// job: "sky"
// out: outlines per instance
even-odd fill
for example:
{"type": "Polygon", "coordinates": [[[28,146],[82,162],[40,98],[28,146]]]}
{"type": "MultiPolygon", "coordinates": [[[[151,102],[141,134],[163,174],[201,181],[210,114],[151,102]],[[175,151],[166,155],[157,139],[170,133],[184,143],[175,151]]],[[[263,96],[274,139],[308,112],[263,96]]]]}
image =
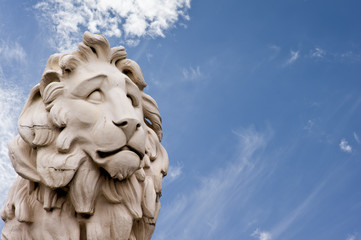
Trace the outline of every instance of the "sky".
{"type": "Polygon", "coordinates": [[[196,0],[64,0],[36,1],[0,0],[0,199],[1,205],[16,175],[7,156],[7,143],[17,134],[16,123],[21,110],[32,87],[39,82],[48,57],[54,53],[74,50],[86,30],[105,35],[112,46],[125,45],[129,58],[138,62],[148,85],[145,91],[157,101],[163,120],[163,145],[169,154],[170,166],[168,174],[163,181],[162,208],[152,240],[197,240],[201,239],[250,240],[361,240],[361,30],[361,2],[357,0],[262,0],[243,1],[235,0],[216,1],[196,0]]]}

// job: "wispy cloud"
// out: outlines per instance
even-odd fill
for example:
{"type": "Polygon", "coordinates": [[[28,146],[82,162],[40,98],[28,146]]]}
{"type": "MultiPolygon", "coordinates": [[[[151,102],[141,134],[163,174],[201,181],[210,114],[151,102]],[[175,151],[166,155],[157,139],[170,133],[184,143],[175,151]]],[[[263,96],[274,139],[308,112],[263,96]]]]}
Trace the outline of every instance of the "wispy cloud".
{"type": "Polygon", "coordinates": [[[296,206],[294,210],[292,211],[287,215],[280,221],[276,222],[275,226],[271,229],[270,230],[269,232],[272,237],[272,238],[277,239],[289,229],[299,218],[307,212],[314,202],[315,200],[319,195],[321,191],[327,183],[328,182],[328,178],[324,178],[314,189],[300,204],[296,206]]]}
{"type": "Polygon", "coordinates": [[[37,9],[39,14],[38,18],[44,25],[48,25],[49,29],[55,29],[55,42],[52,43],[55,48],[60,51],[73,50],[81,37],[83,31],[86,29],[94,33],[101,33],[108,37],[120,37],[130,45],[136,45],[141,37],[147,36],[156,37],[165,37],[164,31],[174,26],[181,16],[184,20],[190,20],[187,11],[190,7],[190,0],[124,0],[120,1],[98,0],[88,0],[84,1],[78,0],[50,0],[48,1],[42,1],[35,5],[35,9],[37,9]]]}
{"type": "Polygon", "coordinates": [[[354,139],[355,139],[357,143],[361,144],[360,138],[359,137],[356,132],[353,133],[354,139]]]}
{"type": "Polygon", "coordinates": [[[352,152],[352,148],[345,139],[342,139],[339,145],[341,150],[345,152],[350,153],[352,152]]]}
{"type": "Polygon", "coordinates": [[[285,63],[284,66],[290,65],[292,64],[300,57],[299,52],[300,51],[295,51],[291,50],[290,52],[290,56],[285,63]]]}
{"type": "Polygon", "coordinates": [[[308,120],[305,126],[304,125],[304,129],[310,131],[314,125],[315,124],[314,120],[310,120],[312,119],[308,120]]]}
{"type": "Polygon", "coordinates": [[[350,50],[350,51],[345,52],[340,54],[339,57],[340,55],[341,60],[346,60],[354,62],[359,62],[361,59],[361,54],[357,52],[353,51],[350,50]]]}
{"type": "MultiPolygon", "coordinates": [[[[8,156],[8,148],[7,143],[16,135],[17,120],[21,110],[24,98],[21,91],[13,87],[5,87],[0,85],[0,123],[1,121],[0,128],[0,182],[3,184],[0,184],[0,204],[4,201],[8,191],[16,175],[8,156]]],[[[5,79],[0,79],[2,82],[5,79]]]]}
{"type": "Polygon", "coordinates": [[[270,61],[274,59],[279,55],[281,48],[280,46],[275,45],[271,45],[269,48],[272,52],[271,56],[267,59],[270,61]]]}
{"type": "Polygon", "coordinates": [[[151,53],[146,53],[146,57],[148,61],[149,62],[150,62],[153,56],[151,53]]]}
{"type": "Polygon", "coordinates": [[[22,46],[18,43],[16,42],[8,43],[10,42],[1,41],[0,44],[0,59],[4,60],[2,61],[10,62],[15,61],[19,63],[24,63],[26,59],[26,53],[22,46]]]}
{"type": "Polygon", "coordinates": [[[179,178],[181,175],[182,174],[183,164],[182,164],[178,162],[176,165],[170,165],[168,171],[167,177],[164,180],[164,185],[167,185],[179,178]]]}
{"type": "Polygon", "coordinates": [[[354,234],[349,234],[345,240],[358,240],[361,238],[358,236],[361,236],[357,233],[352,233],[354,234]]]}
{"type": "Polygon", "coordinates": [[[189,80],[195,80],[200,78],[204,75],[201,72],[200,67],[198,66],[195,68],[191,67],[187,68],[183,68],[182,72],[183,74],[184,79],[189,80]]]}
{"type": "Polygon", "coordinates": [[[356,240],[356,234],[351,234],[353,235],[349,235],[346,239],[347,240],[356,240]]]}
{"type": "Polygon", "coordinates": [[[270,240],[272,239],[271,234],[271,233],[265,231],[261,231],[258,227],[252,234],[251,236],[254,237],[259,240],[270,240]]]}
{"type": "Polygon", "coordinates": [[[263,169],[259,164],[259,159],[257,153],[267,146],[271,133],[268,131],[263,133],[257,132],[252,128],[248,128],[235,133],[239,139],[239,145],[237,156],[234,161],[230,161],[221,169],[211,172],[209,176],[202,178],[202,182],[192,192],[177,197],[175,201],[168,205],[164,205],[159,219],[157,225],[159,230],[154,237],[157,239],[171,239],[175,240],[182,239],[195,240],[202,239],[206,239],[214,236],[222,226],[227,218],[226,213],[232,205],[231,201],[236,201],[238,206],[242,206],[242,202],[246,200],[245,196],[253,182],[261,176],[263,169]]]}
{"type": "MultiPolygon", "coordinates": [[[[312,59],[317,61],[336,62],[342,62],[357,63],[361,61],[361,54],[359,50],[360,49],[352,49],[341,52],[337,51],[333,51],[328,49],[327,50],[323,48],[319,47],[315,47],[308,50],[309,54],[306,56],[312,59]]],[[[292,57],[292,53],[289,59],[289,61],[292,57]]]]}
{"type": "Polygon", "coordinates": [[[312,50],[311,51],[311,57],[316,58],[323,58],[325,56],[326,52],[326,51],[320,48],[316,48],[312,50]]]}

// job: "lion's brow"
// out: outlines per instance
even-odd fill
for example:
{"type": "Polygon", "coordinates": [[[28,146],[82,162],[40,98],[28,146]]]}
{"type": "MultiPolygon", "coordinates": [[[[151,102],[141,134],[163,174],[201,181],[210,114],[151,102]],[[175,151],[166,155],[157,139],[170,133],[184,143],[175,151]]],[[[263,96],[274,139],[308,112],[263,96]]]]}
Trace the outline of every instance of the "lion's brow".
{"type": "Polygon", "coordinates": [[[99,88],[107,77],[107,76],[103,74],[100,74],[82,81],[81,82],[80,84],[76,86],[76,87],[72,92],[72,94],[76,96],[83,97],[87,96],[89,93],[98,88],[99,88]]]}

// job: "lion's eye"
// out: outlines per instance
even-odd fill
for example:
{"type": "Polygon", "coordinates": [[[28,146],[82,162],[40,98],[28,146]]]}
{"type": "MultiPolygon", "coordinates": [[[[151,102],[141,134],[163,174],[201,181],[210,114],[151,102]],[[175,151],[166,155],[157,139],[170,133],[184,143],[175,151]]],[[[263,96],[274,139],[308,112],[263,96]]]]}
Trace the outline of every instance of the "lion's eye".
{"type": "Polygon", "coordinates": [[[127,96],[130,100],[133,106],[136,107],[139,105],[139,102],[137,98],[132,95],[128,94],[127,95],[127,96]]]}
{"type": "Polygon", "coordinates": [[[92,102],[98,103],[102,101],[103,98],[101,93],[99,89],[98,89],[94,91],[88,95],[87,100],[91,101],[92,102]]]}

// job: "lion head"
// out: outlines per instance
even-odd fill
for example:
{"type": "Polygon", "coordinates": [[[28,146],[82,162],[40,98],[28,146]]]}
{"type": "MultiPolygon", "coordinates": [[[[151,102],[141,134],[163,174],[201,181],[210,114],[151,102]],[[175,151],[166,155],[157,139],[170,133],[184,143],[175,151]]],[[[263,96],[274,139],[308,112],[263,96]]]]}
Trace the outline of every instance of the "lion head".
{"type": "MultiPolygon", "coordinates": [[[[7,223],[14,220],[26,225],[30,235],[38,240],[42,238],[34,227],[39,214],[46,217],[52,212],[61,211],[63,215],[67,212],[66,218],[72,218],[78,227],[79,235],[82,236],[82,226],[88,225],[85,235],[93,240],[102,234],[88,226],[102,225],[103,219],[109,217],[112,225],[114,221],[123,222],[123,233],[114,233],[115,229],[107,231],[114,232],[109,237],[113,239],[150,239],[160,207],[161,182],[168,170],[168,155],[160,143],[162,136],[162,125],[157,103],[143,91],[146,86],[139,64],[126,58],[126,53],[123,47],[110,48],[107,40],[102,36],[86,32],[77,50],[70,54],[56,54],[51,56],[48,61],[40,83],[33,88],[19,119],[18,126],[19,135],[9,144],[9,154],[15,170],[21,177],[16,181],[9,194],[8,199],[2,211],[2,217],[7,223]],[[114,217],[104,216],[105,212],[112,210],[114,217]]],[[[54,234],[57,230],[49,227],[49,235],[54,234]]],[[[60,215],[59,224],[63,221],[60,215]]]]}

